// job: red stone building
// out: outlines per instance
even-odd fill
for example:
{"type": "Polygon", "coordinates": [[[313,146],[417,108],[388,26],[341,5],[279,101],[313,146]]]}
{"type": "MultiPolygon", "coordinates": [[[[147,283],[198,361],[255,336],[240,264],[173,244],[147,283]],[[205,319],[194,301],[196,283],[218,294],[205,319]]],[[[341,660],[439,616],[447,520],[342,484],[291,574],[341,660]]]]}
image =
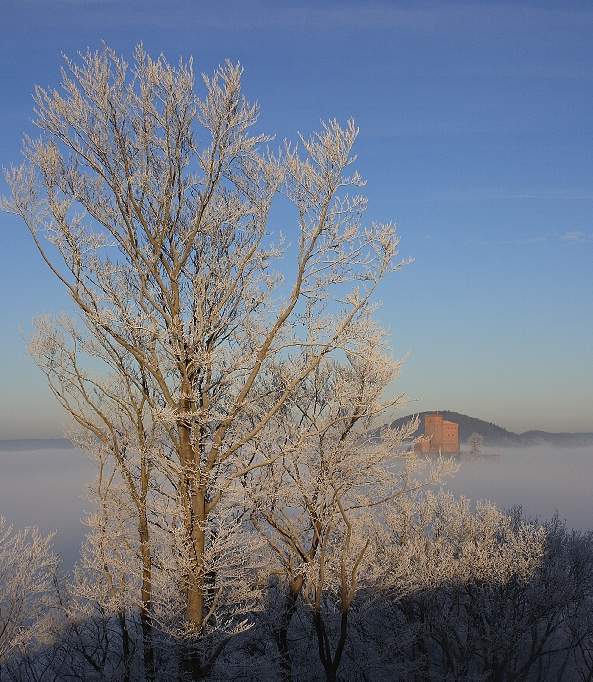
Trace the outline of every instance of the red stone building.
{"type": "Polygon", "coordinates": [[[459,453],[459,425],[455,422],[445,420],[440,414],[431,414],[424,417],[424,435],[420,438],[415,447],[416,451],[423,453],[459,453]]]}

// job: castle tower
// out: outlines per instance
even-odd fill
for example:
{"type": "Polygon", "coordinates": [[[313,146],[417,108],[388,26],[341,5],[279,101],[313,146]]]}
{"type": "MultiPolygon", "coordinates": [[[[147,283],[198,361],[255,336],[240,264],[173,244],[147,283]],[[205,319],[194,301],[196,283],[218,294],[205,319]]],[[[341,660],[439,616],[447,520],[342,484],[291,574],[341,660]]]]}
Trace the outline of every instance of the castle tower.
{"type": "Polygon", "coordinates": [[[423,452],[429,451],[435,453],[440,453],[455,454],[459,453],[459,425],[455,422],[447,420],[437,413],[433,414],[425,415],[424,422],[425,441],[420,449],[423,452]]]}
{"type": "Polygon", "coordinates": [[[444,420],[443,419],[442,430],[441,451],[444,453],[459,453],[459,425],[455,422],[444,420]]]}
{"type": "Polygon", "coordinates": [[[443,423],[444,421],[442,416],[437,414],[432,414],[430,415],[425,415],[424,419],[425,431],[425,435],[430,438],[431,447],[431,451],[437,451],[441,448],[443,432],[443,423]]]}

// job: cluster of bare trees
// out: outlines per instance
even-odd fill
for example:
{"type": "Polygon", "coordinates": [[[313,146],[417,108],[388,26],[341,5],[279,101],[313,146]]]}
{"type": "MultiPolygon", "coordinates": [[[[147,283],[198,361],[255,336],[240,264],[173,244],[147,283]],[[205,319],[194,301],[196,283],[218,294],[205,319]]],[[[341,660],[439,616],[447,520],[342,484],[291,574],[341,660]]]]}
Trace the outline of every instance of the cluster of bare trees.
{"type": "MultiPolygon", "coordinates": [[[[300,592],[284,571],[273,564],[275,549],[260,548],[268,568],[249,580],[261,580],[260,605],[248,614],[249,624],[228,642],[209,671],[202,674],[209,679],[358,680],[589,680],[593,674],[593,625],[590,606],[593,593],[593,535],[569,531],[555,519],[542,524],[524,521],[519,510],[506,514],[485,503],[472,509],[468,501],[445,493],[420,492],[397,497],[381,520],[370,524],[363,537],[335,538],[333,548],[327,546],[301,582],[300,592]]],[[[95,558],[90,566],[83,561],[73,579],[52,581],[56,563],[47,541],[34,532],[15,532],[4,525],[0,549],[2,574],[0,677],[11,681],[147,679],[141,607],[106,580],[95,558]]],[[[156,626],[152,633],[152,675],[157,679],[184,679],[182,639],[156,626]]]]}
{"type": "Polygon", "coordinates": [[[475,636],[476,607],[501,592],[500,616],[503,620],[510,584],[525,596],[548,551],[548,535],[535,525],[512,520],[487,506],[474,511],[448,497],[420,496],[419,489],[446,474],[447,462],[417,462],[410,448],[416,423],[372,435],[383,417],[403,396],[386,397],[400,367],[389,355],[384,333],[374,320],[372,296],[385,277],[401,267],[394,225],[364,223],[363,180],[353,168],[356,126],[330,121],[316,134],[271,152],[270,138],[256,131],[258,109],[241,95],[241,67],[228,63],[195,87],[192,61],[171,65],[137,47],[131,66],[110,49],[83,54],[79,63],[66,61],[60,90],[35,90],[37,139],[24,139],[25,163],[6,173],[11,193],[2,205],[23,219],[44,262],[68,292],[77,314],[37,319],[29,348],[56,398],[73,420],[72,440],[96,457],[97,471],[87,541],[73,579],[45,583],[54,561],[45,540],[34,534],[29,545],[41,554],[39,573],[23,573],[26,593],[51,600],[51,624],[36,649],[24,645],[36,633],[36,609],[0,633],[0,659],[14,679],[196,679],[211,678],[378,679],[395,675],[468,675],[490,639],[475,636]],[[461,630],[452,642],[444,620],[455,608],[461,630]]]}

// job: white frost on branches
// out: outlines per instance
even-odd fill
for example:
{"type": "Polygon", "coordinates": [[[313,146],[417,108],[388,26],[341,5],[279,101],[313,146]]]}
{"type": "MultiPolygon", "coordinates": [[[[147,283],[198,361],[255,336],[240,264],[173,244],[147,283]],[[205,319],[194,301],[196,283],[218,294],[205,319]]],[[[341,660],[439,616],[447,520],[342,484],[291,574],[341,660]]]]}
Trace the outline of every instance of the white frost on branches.
{"type": "Polygon", "coordinates": [[[47,598],[50,591],[58,564],[58,560],[51,548],[52,535],[42,536],[35,527],[17,531],[0,514],[0,669],[4,660],[16,649],[25,649],[39,633],[39,629],[47,616],[49,605],[47,598]]]}

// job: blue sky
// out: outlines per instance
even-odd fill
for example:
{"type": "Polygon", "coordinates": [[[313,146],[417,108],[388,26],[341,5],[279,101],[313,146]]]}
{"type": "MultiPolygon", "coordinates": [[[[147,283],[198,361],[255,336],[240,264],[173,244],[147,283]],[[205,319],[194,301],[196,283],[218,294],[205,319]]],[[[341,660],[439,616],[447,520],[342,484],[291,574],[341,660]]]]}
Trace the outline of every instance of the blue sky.
{"type": "MultiPolygon", "coordinates": [[[[100,46],[101,39],[128,55],[139,40],[152,52],[164,52],[170,60],[193,54],[199,71],[210,71],[227,57],[245,65],[245,94],[261,103],[261,127],[281,138],[316,129],[321,119],[354,117],[361,129],[358,145],[359,167],[368,180],[369,218],[398,221],[402,256],[413,256],[416,262],[382,286],[380,319],[390,330],[395,355],[408,355],[397,388],[411,396],[409,411],[448,408],[491,420],[512,429],[593,430],[593,4],[589,2],[251,2],[229,2],[74,0],[0,0],[0,164],[18,162],[21,134],[30,129],[33,84],[57,84],[61,54],[100,46]]],[[[64,294],[43,268],[23,227],[11,217],[0,213],[0,438],[59,435],[65,423],[25,350],[23,338],[34,315],[69,307],[64,294]]]]}

